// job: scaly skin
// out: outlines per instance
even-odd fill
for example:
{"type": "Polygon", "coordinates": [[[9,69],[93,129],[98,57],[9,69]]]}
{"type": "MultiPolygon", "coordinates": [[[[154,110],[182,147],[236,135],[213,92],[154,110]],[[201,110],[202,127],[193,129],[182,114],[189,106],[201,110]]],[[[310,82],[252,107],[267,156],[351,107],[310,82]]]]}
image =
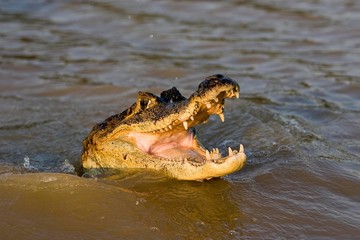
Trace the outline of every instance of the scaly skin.
{"type": "Polygon", "coordinates": [[[94,169],[102,171],[109,169],[150,169],[162,172],[170,177],[182,180],[200,180],[223,176],[239,170],[245,165],[246,157],[242,144],[237,152],[229,147],[228,156],[222,157],[217,148],[210,151],[204,149],[197,139],[194,126],[206,122],[211,114],[216,114],[224,121],[223,111],[225,98],[239,97],[240,86],[231,79],[219,74],[207,78],[200,84],[198,90],[187,99],[175,88],[162,92],[159,97],[147,92],[139,92],[138,101],[121,113],[108,118],[103,122],[94,126],[88,137],[83,142],[82,164],[85,169],[94,169]]]}

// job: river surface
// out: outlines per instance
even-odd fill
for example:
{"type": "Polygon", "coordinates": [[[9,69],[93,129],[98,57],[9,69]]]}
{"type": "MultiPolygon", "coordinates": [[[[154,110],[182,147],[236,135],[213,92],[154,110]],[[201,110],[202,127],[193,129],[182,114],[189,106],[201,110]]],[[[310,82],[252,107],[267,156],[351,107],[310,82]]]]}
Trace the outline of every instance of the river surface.
{"type": "Polygon", "coordinates": [[[279,0],[229,1],[170,1],[42,0],[2,0],[0,6],[0,239],[272,239],[359,239],[360,229],[360,0],[319,0],[283,1],[279,0]],[[94,124],[129,107],[136,99],[138,90],[157,93],[175,86],[188,97],[205,77],[217,73],[224,74],[238,81],[241,88],[240,99],[226,100],[224,124],[215,116],[197,129],[202,141],[207,148],[218,147],[224,153],[229,145],[236,150],[241,142],[249,159],[245,169],[222,178],[202,182],[176,181],[155,173],[130,171],[104,177],[86,178],[77,176],[83,140],[94,124]]]}

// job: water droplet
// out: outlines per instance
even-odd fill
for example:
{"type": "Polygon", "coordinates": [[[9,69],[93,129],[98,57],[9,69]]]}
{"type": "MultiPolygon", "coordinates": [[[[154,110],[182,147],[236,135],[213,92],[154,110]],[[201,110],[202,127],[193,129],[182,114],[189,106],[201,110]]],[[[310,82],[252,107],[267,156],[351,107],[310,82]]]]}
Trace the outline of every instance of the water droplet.
{"type": "Polygon", "coordinates": [[[149,38],[153,38],[154,36],[155,35],[151,34],[150,33],[149,38]]]}
{"type": "Polygon", "coordinates": [[[27,155],[26,157],[25,155],[24,160],[23,166],[27,169],[31,168],[30,167],[30,159],[27,155]]]}
{"type": "Polygon", "coordinates": [[[151,227],[150,230],[153,231],[159,231],[161,230],[157,227],[151,227]]]}
{"type": "Polygon", "coordinates": [[[141,203],[146,203],[147,201],[147,200],[143,198],[139,198],[136,202],[135,204],[138,205],[141,203]]]}
{"type": "Polygon", "coordinates": [[[40,181],[45,183],[57,181],[58,180],[57,177],[49,176],[45,176],[45,177],[40,180],[40,181]]]}
{"type": "Polygon", "coordinates": [[[230,230],[229,233],[231,236],[237,235],[237,231],[233,230],[230,230]]]}

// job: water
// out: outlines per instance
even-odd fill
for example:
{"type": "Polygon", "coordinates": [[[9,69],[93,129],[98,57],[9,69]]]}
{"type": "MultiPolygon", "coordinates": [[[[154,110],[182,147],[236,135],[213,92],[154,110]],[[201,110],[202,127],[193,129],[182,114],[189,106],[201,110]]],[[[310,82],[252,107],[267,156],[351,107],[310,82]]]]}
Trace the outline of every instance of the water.
{"type": "Polygon", "coordinates": [[[52,1],[48,0],[8,1],[0,1],[0,160],[0,225],[1,239],[271,239],[356,239],[360,234],[360,129],[359,125],[360,113],[360,2],[355,0],[249,1],[95,1],[52,1]],[[198,131],[207,148],[218,147],[224,153],[229,145],[235,149],[242,142],[249,157],[246,169],[220,179],[202,182],[175,181],[151,172],[125,172],[96,179],[81,178],[76,175],[81,151],[81,143],[94,124],[130,106],[135,100],[138,91],[149,91],[157,94],[175,85],[184,95],[189,96],[204,78],[215,73],[223,73],[238,81],[241,87],[241,100],[227,100],[225,108],[225,124],[216,117],[211,118],[208,124],[199,127],[198,131]]]}

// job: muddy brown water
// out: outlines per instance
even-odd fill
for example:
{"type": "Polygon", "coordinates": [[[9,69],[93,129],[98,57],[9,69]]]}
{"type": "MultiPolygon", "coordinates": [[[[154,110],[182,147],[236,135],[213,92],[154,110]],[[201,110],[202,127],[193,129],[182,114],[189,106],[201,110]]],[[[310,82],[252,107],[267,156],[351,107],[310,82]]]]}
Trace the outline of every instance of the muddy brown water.
{"type": "Polygon", "coordinates": [[[248,1],[112,1],[94,0],[82,1],[19,0],[0,2],[0,227],[1,239],[307,239],[360,239],[360,2],[356,0],[248,1]],[[135,101],[138,90],[156,93],[175,86],[188,97],[204,78],[215,73],[223,73],[237,80],[241,87],[241,99],[226,101],[224,124],[214,115],[207,124],[197,127],[200,137],[207,148],[218,147],[224,153],[229,145],[234,149],[242,142],[248,156],[248,163],[244,170],[219,179],[202,182],[175,181],[155,173],[130,171],[99,178],[81,178],[76,175],[83,140],[94,124],[126,108],[135,101]]]}

